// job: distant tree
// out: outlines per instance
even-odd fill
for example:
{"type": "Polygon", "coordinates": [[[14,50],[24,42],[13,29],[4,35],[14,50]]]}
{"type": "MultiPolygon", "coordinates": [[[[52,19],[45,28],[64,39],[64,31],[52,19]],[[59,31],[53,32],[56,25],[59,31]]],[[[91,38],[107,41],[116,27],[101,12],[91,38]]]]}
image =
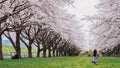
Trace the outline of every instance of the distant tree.
{"type": "Polygon", "coordinates": [[[34,43],[33,43],[37,48],[37,57],[40,57],[40,52],[44,49],[41,47],[42,45],[40,36],[37,36],[35,39],[34,43]]]}
{"type": "MultiPolygon", "coordinates": [[[[31,58],[32,58],[32,45],[35,41],[35,39],[39,33],[41,29],[41,26],[40,28],[39,24],[35,25],[31,25],[24,30],[22,32],[20,40],[21,38],[21,40],[26,46],[28,50],[28,57],[31,58]]],[[[41,41],[37,42],[38,43],[41,41]]]]}
{"type": "Polygon", "coordinates": [[[100,1],[99,5],[97,5],[97,7],[99,11],[99,13],[92,17],[88,18],[90,22],[91,21],[92,21],[93,27],[91,29],[91,34],[92,34],[94,38],[92,39],[94,40],[92,44],[93,47],[98,49],[101,50],[108,50],[109,53],[110,51],[111,50],[116,46],[119,44],[120,44],[119,42],[120,38],[119,39],[120,31],[120,24],[119,26],[120,22],[120,15],[119,17],[120,12],[119,11],[120,7],[117,6],[120,6],[118,3],[120,2],[120,0],[103,0],[105,1],[100,1]]]}

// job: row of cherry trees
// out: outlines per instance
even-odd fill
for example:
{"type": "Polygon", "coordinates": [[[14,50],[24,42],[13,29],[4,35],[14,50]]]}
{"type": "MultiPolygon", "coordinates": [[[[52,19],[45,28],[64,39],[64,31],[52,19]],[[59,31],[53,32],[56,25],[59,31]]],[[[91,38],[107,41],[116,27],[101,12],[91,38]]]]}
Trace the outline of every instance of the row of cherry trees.
{"type": "Polygon", "coordinates": [[[120,56],[120,45],[118,43],[118,45],[111,49],[102,49],[105,50],[101,52],[103,56],[120,56]]]}
{"type": "MultiPolygon", "coordinates": [[[[52,0],[33,0],[35,1],[29,0],[0,0],[0,57],[1,61],[3,59],[2,50],[2,35],[6,36],[9,40],[13,46],[15,50],[16,54],[18,54],[19,57],[21,57],[21,43],[22,43],[27,47],[28,51],[28,57],[32,58],[32,46],[36,46],[37,48],[37,58],[38,56],[39,58],[41,50],[43,53],[43,57],[47,57],[46,56],[47,51],[49,57],[54,56],[67,56],[65,55],[72,56],[78,56],[81,51],[80,47],[75,45],[77,44],[73,42],[75,41],[70,39],[72,39],[73,38],[67,38],[63,35],[66,34],[67,36],[67,37],[69,36],[68,33],[71,34],[70,31],[73,33],[73,32],[76,27],[76,26],[70,24],[69,27],[72,26],[68,31],[70,32],[64,31],[65,30],[69,29],[65,27],[63,31],[63,28],[62,29],[60,25],[63,25],[67,27],[66,24],[67,23],[71,23],[75,22],[74,18],[73,16],[66,13],[62,10],[61,10],[63,5],[65,6],[66,4],[70,5],[74,2],[71,0],[58,0],[60,1],[52,0]],[[68,16],[70,17],[65,17],[68,16]],[[59,24],[60,23],[62,24],[59,24]]],[[[75,34],[76,38],[78,35],[76,36],[75,34]]],[[[82,43],[81,44],[82,46],[82,43]]]]}
{"type": "Polygon", "coordinates": [[[91,33],[92,31],[94,42],[93,40],[94,44],[93,42],[92,46],[95,46],[93,47],[103,51],[104,53],[102,54],[106,54],[108,56],[120,56],[120,46],[119,48],[120,40],[120,3],[119,5],[120,1],[120,0],[103,0],[102,2],[101,0],[98,6],[96,6],[99,10],[100,12],[96,15],[93,17],[89,18],[93,23],[93,28],[92,26],[91,33]]]}

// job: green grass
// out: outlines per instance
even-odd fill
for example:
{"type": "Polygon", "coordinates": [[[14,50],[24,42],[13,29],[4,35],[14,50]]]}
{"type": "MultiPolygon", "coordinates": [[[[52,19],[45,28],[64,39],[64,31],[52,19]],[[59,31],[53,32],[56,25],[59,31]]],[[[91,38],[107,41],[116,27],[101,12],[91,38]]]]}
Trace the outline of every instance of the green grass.
{"type": "Polygon", "coordinates": [[[91,58],[87,57],[54,57],[50,58],[22,58],[18,60],[6,59],[5,59],[2,61],[0,61],[0,68],[120,68],[120,57],[100,57],[99,56],[97,65],[92,64],[91,62],[91,58]]]}
{"type": "MultiPolygon", "coordinates": [[[[10,46],[4,45],[2,46],[3,52],[15,52],[14,48],[12,47],[14,46],[10,46]]],[[[21,52],[28,52],[26,47],[21,47],[21,52]]],[[[37,52],[36,49],[32,49],[32,52],[37,52]]]]}

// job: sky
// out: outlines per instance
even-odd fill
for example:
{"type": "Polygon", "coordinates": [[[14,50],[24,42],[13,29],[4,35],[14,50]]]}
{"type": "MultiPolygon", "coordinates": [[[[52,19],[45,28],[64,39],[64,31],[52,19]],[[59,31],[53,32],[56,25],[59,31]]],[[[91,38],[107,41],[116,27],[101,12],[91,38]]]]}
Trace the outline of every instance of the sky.
{"type": "Polygon", "coordinates": [[[97,8],[94,7],[100,2],[97,0],[75,0],[74,4],[72,5],[75,7],[69,6],[65,7],[66,10],[67,8],[67,12],[71,14],[74,14],[76,16],[77,20],[78,20],[83,23],[84,23],[83,28],[83,29],[85,33],[86,38],[86,42],[88,42],[88,45],[86,46],[87,48],[85,49],[90,49],[91,46],[89,44],[92,40],[92,38],[89,33],[90,27],[91,26],[91,22],[87,21],[80,20],[84,17],[87,16],[93,16],[98,12],[97,8]]]}

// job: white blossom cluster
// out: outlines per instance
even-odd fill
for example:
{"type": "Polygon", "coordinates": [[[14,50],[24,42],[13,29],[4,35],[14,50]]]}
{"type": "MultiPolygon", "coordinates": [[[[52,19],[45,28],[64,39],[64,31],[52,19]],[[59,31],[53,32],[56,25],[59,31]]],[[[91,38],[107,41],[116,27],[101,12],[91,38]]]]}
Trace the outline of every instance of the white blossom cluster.
{"type": "MultiPolygon", "coordinates": [[[[1,4],[0,3],[0,7],[2,7],[0,11],[0,17],[3,17],[1,16],[12,14],[16,12],[13,12],[15,7],[16,6],[22,3],[26,3],[24,2],[28,1],[29,6],[31,6],[30,8],[20,12],[20,15],[22,15],[24,19],[25,15],[23,14],[27,13],[31,13],[34,15],[26,22],[35,22],[32,24],[38,23],[44,25],[43,27],[46,28],[50,28],[57,32],[61,34],[62,37],[68,40],[70,40],[75,44],[78,46],[83,47],[84,43],[84,35],[81,29],[76,23],[80,22],[76,20],[74,16],[75,15],[72,15],[66,12],[66,10],[63,10],[63,7],[66,6],[72,5],[72,4],[74,0],[8,0],[7,1],[1,4]],[[12,3],[13,3],[14,3],[13,5],[12,3]],[[12,5],[11,7],[11,3],[12,5]]],[[[17,23],[21,24],[19,17],[17,20],[17,18],[14,20],[13,18],[10,22],[10,19],[7,20],[7,23],[10,23],[11,25],[16,24],[12,22],[14,21],[17,23]]],[[[17,8],[15,11],[17,12],[17,8]]],[[[0,0],[1,3],[2,0],[0,0]]]]}
{"type": "Polygon", "coordinates": [[[120,45],[120,0],[100,0],[100,2],[98,6],[96,7],[98,8],[100,12],[96,15],[94,16],[92,22],[93,22],[93,26],[91,30],[91,31],[93,35],[94,40],[92,44],[93,48],[96,48],[101,50],[102,49],[112,49],[113,47],[118,45],[119,43],[120,45]]]}

